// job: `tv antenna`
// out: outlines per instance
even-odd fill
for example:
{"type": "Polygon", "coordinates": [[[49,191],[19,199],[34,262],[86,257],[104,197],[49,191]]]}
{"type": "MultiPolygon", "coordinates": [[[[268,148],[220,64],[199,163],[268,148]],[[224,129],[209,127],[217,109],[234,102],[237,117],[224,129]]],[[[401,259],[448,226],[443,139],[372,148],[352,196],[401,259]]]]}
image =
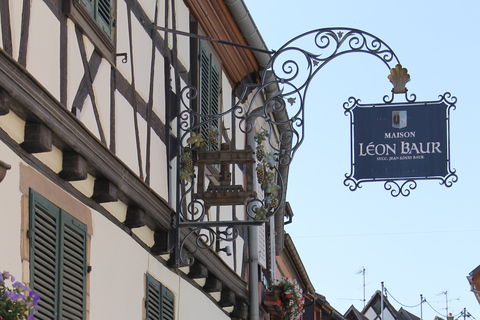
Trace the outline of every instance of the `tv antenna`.
{"type": "Polygon", "coordinates": [[[361,267],[363,268],[356,273],[357,274],[362,274],[363,276],[363,299],[364,307],[365,309],[366,301],[365,293],[366,287],[365,278],[366,270],[364,266],[361,267]]]}

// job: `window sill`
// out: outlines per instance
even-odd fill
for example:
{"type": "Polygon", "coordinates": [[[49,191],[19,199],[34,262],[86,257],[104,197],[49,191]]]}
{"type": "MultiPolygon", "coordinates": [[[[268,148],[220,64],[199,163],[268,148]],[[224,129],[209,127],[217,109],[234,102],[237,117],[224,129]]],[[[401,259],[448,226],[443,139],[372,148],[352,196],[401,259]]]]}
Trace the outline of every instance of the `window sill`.
{"type": "Polygon", "coordinates": [[[116,57],[116,48],[113,40],[114,38],[114,29],[112,29],[111,38],[100,26],[93,18],[83,5],[77,0],[64,0],[64,13],[83,31],[103,57],[109,61],[113,65],[115,65],[116,57]]]}

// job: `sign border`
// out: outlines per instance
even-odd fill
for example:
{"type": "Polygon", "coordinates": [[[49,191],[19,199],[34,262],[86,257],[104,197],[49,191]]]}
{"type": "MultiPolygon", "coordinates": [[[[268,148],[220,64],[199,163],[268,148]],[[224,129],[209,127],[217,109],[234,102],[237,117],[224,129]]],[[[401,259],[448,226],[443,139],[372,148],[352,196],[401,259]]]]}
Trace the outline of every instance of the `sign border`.
{"type": "Polygon", "coordinates": [[[400,195],[407,196],[417,187],[417,180],[440,180],[440,185],[444,185],[450,187],[459,180],[455,169],[451,168],[450,147],[450,123],[451,111],[456,109],[457,98],[446,91],[445,95],[439,95],[440,100],[434,101],[430,101],[416,102],[416,96],[412,95],[414,99],[406,99],[406,102],[393,102],[393,93],[391,99],[387,100],[388,96],[383,97],[384,102],[376,104],[364,104],[360,103],[361,100],[351,96],[343,105],[345,115],[350,117],[350,144],[351,162],[350,173],[346,173],[344,183],[352,192],[362,187],[362,184],[366,182],[384,182],[384,189],[390,192],[394,198],[400,195]],[[418,106],[442,103],[446,104],[446,115],[447,167],[447,174],[443,176],[430,176],[426,177],[422,176],[382,178],[373,178],[357,179],[354,177],[355,169],[354,151],[355,141],[354,133],[355,125],[354,121],[353,110],[358,107],[367,108],[381,107],[386,108],[390,107],[413,106],[418,106]]]}

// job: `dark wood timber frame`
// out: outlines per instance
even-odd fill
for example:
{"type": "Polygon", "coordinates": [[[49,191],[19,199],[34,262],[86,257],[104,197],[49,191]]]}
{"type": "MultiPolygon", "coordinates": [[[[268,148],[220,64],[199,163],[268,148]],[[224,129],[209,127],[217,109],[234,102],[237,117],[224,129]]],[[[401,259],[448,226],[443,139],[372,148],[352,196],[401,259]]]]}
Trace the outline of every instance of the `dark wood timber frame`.
{"type": "MultiPolygon", "coordinates": [[[[117,61],[115,43],[116,31],[114,27],[111,40],[98,27],[76,0],[43,0],[60,23],[60,102],[27,72],[27,56],[30,22],[30,0],[23,0],[21,32],[18,62],[12,58],[12,36],[9,0],[0,0],[0,22],[3,47],[0,51],[0,116],[12,112],[26,122],[27,131],[33,136],[37,129],[42,131],[41,139],[33,139],[29,144],[19,145],[0,127],[0,139],[25,162],[89,207],[99,212],[127,233],[145,249],[154,252],[132,232],[131,228],[146,225],[156,233],[158,241],[169,241],[163,236],[170,228],[171,218],[174,212],[167,201],[150,189],[150,135],[156,134],[167,147],[168,159],[172,160],[176,155],[176,142],[172,140],[170,122],[176,117],[181,81],[191,84],[196,75],[189,73],[178,57],[176,35],[172,37],[173,43],[169,46],[168,37],[164,38],[151,28],[152,23],[162,25],[160,21],[151,21],[137,0],[125,0],[129,22],[129,35],[132,36],[131,21],[136,19],[151,38],[152,54],[149,97],[146,102],[135,89],[135,79],[130,83],[116,68],[117,61]],[[140,176],[125,165],[115,154],[115,92],[120,93],[132,107],[136,126],[140,117],[146,120],[148,129],[145,173],[140,170],[140,176]],[[100,121],[92,86],[103,58],[111,64],[110,137],[109,141],[100,121]],[[67,107],[68,61],[67,42],[77,43],[84,70],[84,75],[74,96],[72,105],[67,107]],[[164,77],[166,124],[153,111],[153,92],[155,65],[155,56],[158,52],[164,57],[164,77]],[[46,152],[50,143],[63,152],[63,169],[58,175],[30,153],[42,151],[35,148],[44,143],[46,152]],[[96,137],[75,115],[82,110],[86,98],[91,100],[100,137],[96,137]],[[127,222],[120,222],[107,211],[100,202],[120,200],[128,206],[127,222]],[[85,180],[87,173],[95,177],[95,195],[89,199],[67,181],[85,180]],[[91,55],[87,56],[82,36],[87,36],[96,47],[91,55]],[[67,21],[70,17],[76,25],[75,39],[68,39],[67,21]]],[[[235,313],[239,314],[243,312],[248,295],[246,282],[240,277],[212,250],[200,250],[195,253],[196,261],[206,269],[214,290],[221,290],[222,296],[220,306],[230,306],[235,303],[235,313]]],[[[197,3],[210,3],[203,13],[199,11],[199,7],[190,7],[194,16],[209,36],[234,42],[246,43],[223,1],[207,1],[201,0],[197,3]],[[216,13],[212,19],[206,16],[212,12],[216,13]]],[[[250,50],[219,45],[215,46],[231,84],[235,86],[248,75],[256,72],[259,68],[250,50]]],[[[175,0],[165,0],[166,12],[164,25],[176,25],[175,15],[175,0]],[[169,17],[168,12],[173,12],[173,17],[169,17]]],[[[192,250],[196,247],[193,238],[185,243],[186,248],[192,250]]],[[[178,273],[193,285],[202,289],[198,284],[182,273],[178,273]]],[[[134,78],[132,47],[128,54],[134,78]]],[[[139,135],[137,127],[136,138],[139,147],[139,135]]],[[[167,265],[165,261],[157,256],[160,262],[167,265]]],[[[217,302],[207,294],[212,301],[217,302]]]]}
{"type": "MultiPolygon", "coordinates": [[[[4,50],[0,49],[0,86],[3,90],[3,94],[7,94],[12,102],[10,110],[27,122],[41,123],[52,131],[54,145],[64,152],[75,152],[88,162],[88,172],[96,178],[106,179],[118,188],[118,198],[129,206],[137,207],[146,212],[145,222],[153,231],[164,232],[170,228],[171,216],[174,212],[167,202],[159,196],[150,188],[132,171],[128,168],[100,141],[68,110],[64,107],[33,78],[29,75],[27,71],[8,55],[4,50]]],[[[217,254],[209,250],[200,250],[195,255],[197,259],[208,267],[209,271],[235,294],[237,299],[246,300],[248,296],[245,281],[236,275],[223,261],[217,254]]],[[[25,152],[8,137],[3,134],[0,139],[11,145],[11,149],[26,158],[25,152]]],[[[44,166],[32,156],[30,163],[41,172],[45,170],[44,166]]],[[[69,192],[73,191],[69,184],[59,184],[69,192]]],[[[191,243],[186,243],[187,248],[194,249],[195,245],[192,239],[191,243]]],[[[102,208],[99,212],[109,215],[102,208]]],[[[133,238],[140,242],[138,238],[133,238]]]]}

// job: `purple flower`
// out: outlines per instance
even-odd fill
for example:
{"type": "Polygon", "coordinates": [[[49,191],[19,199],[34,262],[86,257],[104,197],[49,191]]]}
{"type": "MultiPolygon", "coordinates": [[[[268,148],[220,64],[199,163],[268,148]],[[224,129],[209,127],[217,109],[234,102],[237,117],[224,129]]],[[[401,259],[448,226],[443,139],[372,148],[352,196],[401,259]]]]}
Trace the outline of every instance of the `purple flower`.
{"type": "Polygon", "coordinates": [[[37,303],[40,299],[39,295],[36,293],[37,292],[31,291],[29,295],[33,299],[34,303],[37,303]]]}
{"type": "Polygon", "coordinates": [[[19,298],[19,296],[14,292],[7,291],[5,294],[7,298],[13,301],[17,301],[19,298]]]}

